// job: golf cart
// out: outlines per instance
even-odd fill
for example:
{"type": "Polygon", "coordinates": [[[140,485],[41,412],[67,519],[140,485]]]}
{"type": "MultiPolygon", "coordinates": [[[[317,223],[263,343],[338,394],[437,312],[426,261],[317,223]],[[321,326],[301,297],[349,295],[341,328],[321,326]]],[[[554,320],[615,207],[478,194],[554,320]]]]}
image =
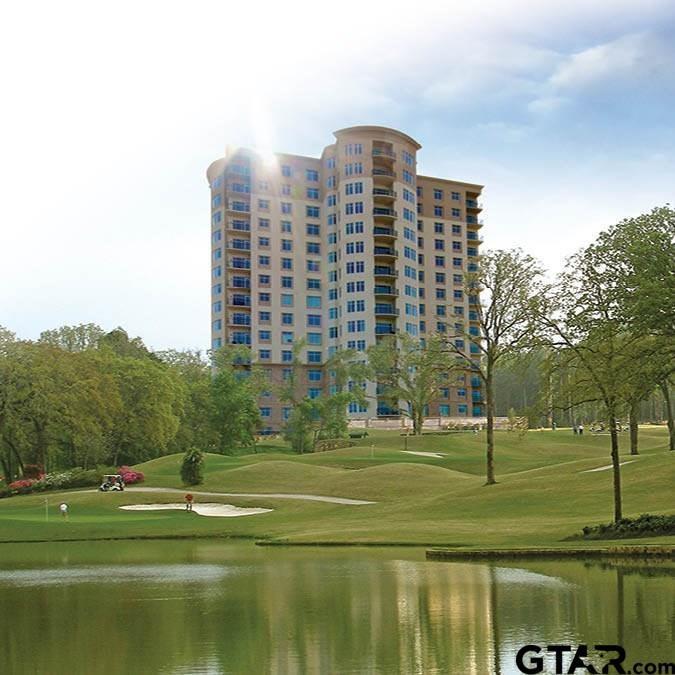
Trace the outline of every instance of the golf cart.
{"type": "Polygon", "coordinates": [[[125,485],[121,475],[117,474],[111,474],[109,475],[104,475],[102,484],[100,485],[99,490],[104,492],[111,491],[124,491],[125,485]]]}

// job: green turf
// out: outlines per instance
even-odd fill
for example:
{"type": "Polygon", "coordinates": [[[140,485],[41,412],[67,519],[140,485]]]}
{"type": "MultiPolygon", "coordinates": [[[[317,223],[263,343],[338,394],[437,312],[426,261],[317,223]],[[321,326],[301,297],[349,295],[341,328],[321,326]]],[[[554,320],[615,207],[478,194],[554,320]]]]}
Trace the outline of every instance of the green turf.
{"type": "MultiPolygon", "coordinates": [[[[181,495],[142,493],[107,494],[78,492],[63,496],[55,492],[0,500],[0,541],[81,538],[165,536],[237,536],[305,542],[413,543],[472,547],[579,546],[579,542],[567,543],[563,540],[587,525],[612,520],[612,471],[583,472],[609,464],[609,437],[586,435],[580,438],[565,430],[531,431],[523,437],[506,432],[497,432],[496,464],[499,484],[488,487],[483,486],[485,434],[461,433],[439,436],[409,437],[408,450],[442,453],[441,459],[403,454],[405,439],[395,432],[374,432],[354,447],[301,456],[290,453],[278,440],[260,444],[256,453],[232,456],[207,455],[205,484],[195,489],[227,492],[306,493],[372,500],[377,504],[356,506],[266,498],[202,498],[245,506],[262,506],[274,509],[272,513],[242,518],[208,518],[181,512],[126,512],[116,508],[122,504],[181,501],[181,495]],[[68,522],[61,521],[56,506],[64,498],[72,509],[68,522]],[[45,497],[49,500],[50,521],[45,523],[45,497]]],[[[640,429],[641,454],[635,462],[622,467],[625,516],[674,512],[674,453],[668,453],[666,429],[646,427],[640,429]]],[[[146,486],[181,487],[178,475],[180,456],[168,456],[138,465],[146,474],[146,486]]],[[[672,538],[635,539],[635,543],[672,543],[672,538]]],[[[622,461],[633,459],[627,453],[627,438],[622,435],[622,461]]]]}

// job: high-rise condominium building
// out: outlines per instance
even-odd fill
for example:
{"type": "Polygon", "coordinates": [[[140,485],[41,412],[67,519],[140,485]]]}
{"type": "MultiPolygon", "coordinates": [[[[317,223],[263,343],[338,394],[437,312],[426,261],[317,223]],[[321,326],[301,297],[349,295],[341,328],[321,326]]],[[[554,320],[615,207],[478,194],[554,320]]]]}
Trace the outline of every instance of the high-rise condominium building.
{"type": "MultiPolygon", "coordinates": [[[[307,341],[302,356],[306,392],[311,398],[331,389],[331,374],[323,367],[330,355],[340,348],[363,350],[385,336],[405,332],[421,339],[435,332],[455,333],[459,323],[478,334],[478,325],[463,289],[463,274],[476,266],[480,241],[481,185],[419,175],[416,170],[419,143],[398,130],[375,126],[356,126],[334,132],[335,142],[324,148],[320,158],[278,153],[272,159],[242,148],[231,149],[208,167],[207,176],[211,190],[212,290],[212,347],[232,344],[249,346],[254,360],[264,366],[273,382],[289,376],[294,344],[301,339],[307,341]]],[[[480,380],[469,371],[451,381],[428,411],[431,417],[468,418],[484,415],[480,380]]],[[[266,431],[278,430],[291,411],[269,393],[259,400],[266,431]]],[[[360,419],[394,414],[368,383],[368,407],[350,405],[349,416],[360,419]]]]}

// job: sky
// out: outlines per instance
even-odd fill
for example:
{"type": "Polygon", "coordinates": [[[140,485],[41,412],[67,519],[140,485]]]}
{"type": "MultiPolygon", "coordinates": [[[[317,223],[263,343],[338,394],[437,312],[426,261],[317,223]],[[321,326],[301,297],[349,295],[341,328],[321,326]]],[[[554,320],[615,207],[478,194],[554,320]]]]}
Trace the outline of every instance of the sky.
{"type": "Polygon", "coordinates": [[[95,322],[109,330],[119,325],[154,348],[207,348],[210,340],[210,208],[205,169],[229,144],[317,156],[338,128],[371,123],[400,129],[423,144],[417,160],[419,173],[484,184],[485,248],[523,248],[556,272],[564,259],[612,223],[675,200],[675,4],[672,0],[454,1],[228,2],[125,2],[13,2],[0,9],[0,323],[26,339],[59,325],[95,322]]]}

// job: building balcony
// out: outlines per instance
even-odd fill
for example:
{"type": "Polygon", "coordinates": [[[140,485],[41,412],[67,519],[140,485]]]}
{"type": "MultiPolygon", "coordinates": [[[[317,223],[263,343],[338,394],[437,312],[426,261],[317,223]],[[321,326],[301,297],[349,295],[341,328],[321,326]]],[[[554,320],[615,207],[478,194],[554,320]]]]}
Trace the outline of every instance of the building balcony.
{"type": "Polygon", "coordinates": [[[378,266],[374,266],[374,277],[385,277],[398,278],[398,271],[392,268],[388,267],[378,266]]]}
{"type": "Polygon", "coordinates": [[[395,317],[399,316],[399,309],[393,305],[383,304],[375,304],[375,316],[391,316],[395,317]]]}
{"type": "Polygon", "coordinates": [[[377,187],[374,187],[372,193],[375,200],[387,201],[390,202],[396,199],[397,194],[393,189],[377,187]]]}
{"type": "Polygon", "coordinates": [[[466,220],[467,224],[476,226],[483,226],[484,224],[484,220],[472,215],[467,215],[467,216],[466,220]]]}
{"type": "Polygon", "coordinates": [[[377,296],[384,296],[397,297],[399,294],[398,290],[390,286],[376,285],[374,288],[374,294],[377,296]]]}
{"type": "Polygon", "coordinates": [[[472,199],[467,199],[465,203],[466,203],[467,210],[468,209],[479,211],[483,209],[482,203],[476,200],[472,199]]]}
{"type": "Polygon", "coordinates": [[[396,178],[396,174],[394,171],[387,168],[379,167],[375,166],[372,170],[372,174],[374,178],[379,179],[392,180],[396,178]]]}
{"type": "Polygon", "coordinates": [[[374,257],[379,258],[396,259],[398,256],[398,252],[391,248],[378,246],[374,246],[374,257]]]}
{"type": "Polygon", "coordinates": [[[482,244],[483,242],[483,238],[475,232],[471,231],[467,232],[467,239],[471,242],[478,244],[482,244]]]}
{"type": "Polygon", "coordinates": [[[227,224],[227,229],[230,230],[235,231],[244,235],[246,234],[250,234],[250,224],[248,221],[244,222],[229,220],[227,224]]]}
{"type": "Polygon", "coordinates": [[[384,158],[390,160],[395,160],[396,156],[395,152],[391,148],[385,147],[379,147],[377,146],[372,148],[372,156],[375,158],[384,158]]]}
{"type": "Polygon", "coordinates": [[[373,216],[376,218],[380,218],[389,219],[393,220],[397,218],[397,213],[394,209],[388,208],[378,207],[373,208],[373,216]]]}
{"type": "Polygon", "coordinates": [[[391,324],[376,324],[375,328],[375,332],[376,336],[382,336],[395,335],[396,333],[395,325],[391,324]]]}
{"type": "Polygon", "coordinates": [[[251,247],[249,240],[244,240],[239,242],[237,241],[229,240],[227,243],[227,248],[232,250],[236,250],[245,252],[249,252],[251,247]]]}
{"type": "Polygon", "coordinates": [[[228,200],[227,205],[227,210],[231,212],[240,213],[250,213],[250,203],[246,201],[238,200],[228,200]]]}
{"type": "Polygon", "coordinates": [[[240,270],[250,271],[251,266],[250,259],[229,258],[227,264],[229,268],[240,270]]]}
{"type": "Polygon", "coordinates": [[[229,300],[229,305],[239,307],[246,308],[250,308],[251,304],[251,299],[249,295],[242,295],[234,294],[229,300]]]}
{"type": "Polygon", "coordinates": [[[242,318],[238,317],[231,317],[227,319],[228,325],[238,327],[242,327],[247,328],[251,326],[251,320],[249,315],[246,320],[242,318]]]}
{"type": "Polygon", "coordinates": [[[398,237],[398,232],[394,229],[385,227],[375,226],[373,232],[374,237],[382,238],[395,239],[398,237]]]}

